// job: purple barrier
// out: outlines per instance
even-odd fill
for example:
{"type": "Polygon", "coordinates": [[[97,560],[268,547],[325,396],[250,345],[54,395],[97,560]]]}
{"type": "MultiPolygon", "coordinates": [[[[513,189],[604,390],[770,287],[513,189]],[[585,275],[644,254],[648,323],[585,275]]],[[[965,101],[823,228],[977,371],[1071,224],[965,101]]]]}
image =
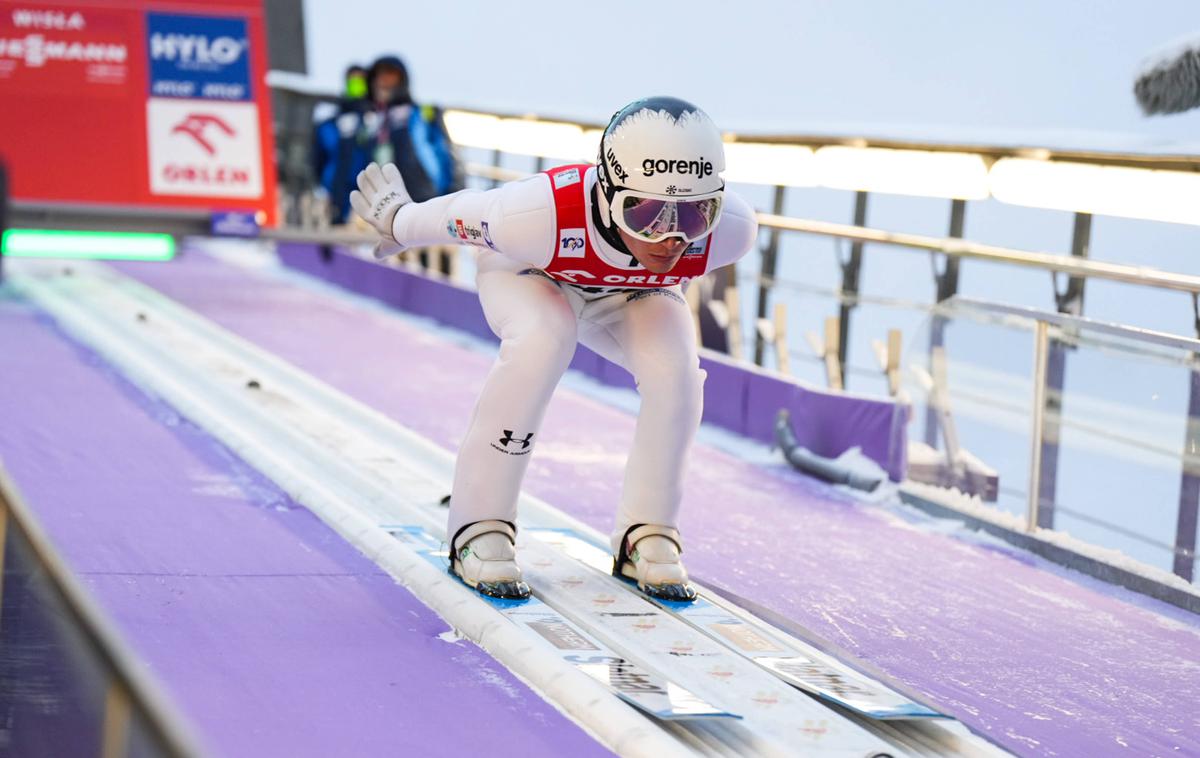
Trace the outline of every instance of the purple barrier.
{"type": "MultiPolygon", "coordinates": [[[[700,362],[706,372],[704,421],[763,442],[773,442],[775,414],[782,408],[790,410],[799,444],[820,455],[834,457],[855,446],[886,470],[892,481],[903,480],[906,469],[905,430],[910,409],[889,399],[863,397],[811,387],[731,359],[719,353],[704,350],[700,362]]],[[[312,243],[278,243],[279,260],[291,267],[413,314],[425,316],[485,339],[495,340],[473,290],[366,260],[337,248],[325,249],[312,243]]],[[[635,384],[627,371],[581,346],[570,366],[608,385],[633,388],[635,384]]]]}

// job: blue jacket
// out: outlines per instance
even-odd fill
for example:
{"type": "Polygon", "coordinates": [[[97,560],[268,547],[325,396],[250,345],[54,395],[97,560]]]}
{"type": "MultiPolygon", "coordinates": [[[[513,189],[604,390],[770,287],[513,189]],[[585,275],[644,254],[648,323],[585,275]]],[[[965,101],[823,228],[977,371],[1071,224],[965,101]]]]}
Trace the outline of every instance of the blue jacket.
{"type": "Polygon", "coordinates": [[[321,184],[329,192],[336,220],[345,220],[349,213],[349,194],[355,187],[355,176],[377,157],[381,138],[390,148],[390,159],[397,165],[413,199],[419,202],[456,191],[463,187],[462,172],[443,122],[440,109],[432,106],[392,105],[384,111],[373,110],[369,103],[344,105],[341,113],[317,125],[314,140],[314,166],[321,184]]]}

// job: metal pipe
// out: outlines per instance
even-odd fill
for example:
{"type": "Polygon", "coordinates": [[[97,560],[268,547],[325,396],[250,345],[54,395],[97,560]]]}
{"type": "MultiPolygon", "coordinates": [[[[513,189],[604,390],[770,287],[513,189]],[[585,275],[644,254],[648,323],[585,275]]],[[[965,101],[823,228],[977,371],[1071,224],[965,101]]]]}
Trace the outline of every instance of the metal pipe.
{"type": "Polygon", "coordinates": [[[939,251],[953,256],[1020,265],[1079,276],[1085,276],[1188,292],[1200,292],[1200,276],[1175,273],[1142,266],[1134,266],[1089,260],[1078,260],[1057,254],[1020,250],[954,239],[885,231],[856,226],[792,218],[758,212],[757,217],[760,225],[804,233],[815,234],[916,249],[939,251]]]}
{"type": "MultiPolygon", "coordinates": [[[[1200,276],[1170,272],[1143,266],[1135,266],[1072,258],[1058,254],[1009,248],[972,242],[951,237],[943,238],[873,229],[857,225],[849,225],[794,218],[781,215],[758,212],[756,218],[760,225],[769,229],[777,229],[943,253],[954,258],[969,258],[1025,266],[1077,276],[1090,277],[1192,293],[1200,293],[1200,276]]],[[[467,173],[501,181],[520,179],[529,175],[524,172],[495,168],[480,164],[468,164],[467,173]]]]}
{"type": "Polygon", "coordinates": [[[958,296],[936,307],[936,311],[951,316],[961,310],[973,310],[1034,320],[1042,320],[1065,331],[1081,332],[1089,331],[1107,334],[1138,342],[1187,351],[1200,352],[1200,339],[1190,338],[1163,332],[1096,320],[1079,316],[1049,312],[1026,306],[1012,305],[971,298],[958,296]]]}
{"type": "Polygon", "coordinates": [[[265,228],[260,231],[259,238],[280,242],[296,242],[326,245],[372,245],[380,241],[380,236],[374,232],[359,231],[349,226],[338,226],[323,229],[284,227],[276,228],[265,228]]]}
{"type": "Polygon", "coordinates": [[[1036,325],[1034,339],[1034,359],[1031,460],[1030,467],[1028,505],[1026,520],[1026,531],[1033,533],[1038,525],[1041,495],[1041,475],[1047,370],[1049,347],[1049,324],[1045,321],[1039,320],[1036,325]]]}
{"type": "Polygon", "coordinates": [[[517,170],[504,168],[499,165],[500,151],[495,151],[496,158],[492,165],[475,163],[467,163],[465,169],[468,174],[492,180],[495,182],[516,180],[528,177],[529,173],[517,170]]]}

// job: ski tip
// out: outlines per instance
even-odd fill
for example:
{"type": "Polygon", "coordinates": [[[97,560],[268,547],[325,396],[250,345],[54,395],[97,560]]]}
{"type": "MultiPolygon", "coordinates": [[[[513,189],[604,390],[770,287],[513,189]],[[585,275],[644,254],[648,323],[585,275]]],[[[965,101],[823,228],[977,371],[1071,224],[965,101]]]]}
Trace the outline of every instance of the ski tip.
{"type": "Polygon", "coordinates": [[[474,589],[481,594],[492,598],[504,600],[521,601],[529,599],[531,595],[531,590],[526,582],[518,580],[518,581],[484,582],[477,583],[474,589]]]}
{"type": "Polygon", "coordinates": [[[618,570],[614,564],[612,576],[631,586],[636,588],[645,595],[656,601],[672,604],[689,605],[698,599],[698,595],[691,583],[683,584],[642,585],[633,577],[629,576],[618,570]]]}
{"type": "Polygon", "coordinates": [[[689,584],[675,584],[647,585],[639,587],[643,592],[656,599],[666,601],[684,603],[690,603],[696,600],[697,594],[694,588],[689,584]]]}

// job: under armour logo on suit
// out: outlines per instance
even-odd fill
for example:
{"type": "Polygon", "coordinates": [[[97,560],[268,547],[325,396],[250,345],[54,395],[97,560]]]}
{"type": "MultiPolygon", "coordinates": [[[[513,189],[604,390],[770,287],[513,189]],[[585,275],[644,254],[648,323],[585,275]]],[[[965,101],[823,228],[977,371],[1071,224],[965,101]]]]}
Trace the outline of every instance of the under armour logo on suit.
{"type": "Polygon", "coordinates": [[[525,450],[530,446],[532,437],[534,436],[534,433],[529,433],[523,438],[515,438],[512,430],[504,430],[504,436],[499,439],[499,442],[507,448],[509,443],[514,442],[521,442],[521,450],[525,450]]]}

